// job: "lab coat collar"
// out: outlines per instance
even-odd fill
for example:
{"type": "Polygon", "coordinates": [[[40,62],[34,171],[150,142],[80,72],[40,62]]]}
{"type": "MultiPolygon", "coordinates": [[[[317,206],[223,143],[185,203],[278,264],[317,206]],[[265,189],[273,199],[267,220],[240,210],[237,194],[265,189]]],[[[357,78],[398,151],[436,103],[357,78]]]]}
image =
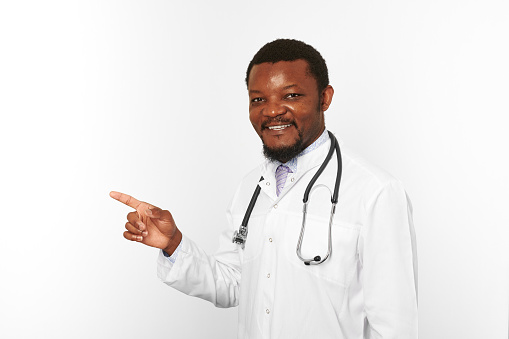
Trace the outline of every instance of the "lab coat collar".
{"type": "MultiPolygon", "coordinates": [[[[264,179],[258,183],[262,191],[276,203],[283,198],[290,189],[309,171],[321,165],[323,162],[329,150],[331,142],[330,137],[327,141],[314,150],[297,158],[297,173],[289,173],[283,190],[278,197],[276,194],[276,185],[275,172],[278,164],[275,162],[267,160],[261,164],[261,172],[264,179]]],[[[344,143],[337,137],[340,146],[344,143]]]]}

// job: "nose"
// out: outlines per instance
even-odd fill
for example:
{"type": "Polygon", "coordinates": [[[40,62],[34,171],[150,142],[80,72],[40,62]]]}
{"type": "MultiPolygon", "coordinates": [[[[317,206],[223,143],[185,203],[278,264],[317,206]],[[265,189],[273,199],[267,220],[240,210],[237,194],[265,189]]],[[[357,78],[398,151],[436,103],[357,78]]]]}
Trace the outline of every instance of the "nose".
{"type": "Polygon", "coordinates": [[[263,110],[263,115],[266,116],[270,117],[274,117],[285,114],[287,110],[286,110],[285,106],[275,102],[268,104],[263,110]]]}

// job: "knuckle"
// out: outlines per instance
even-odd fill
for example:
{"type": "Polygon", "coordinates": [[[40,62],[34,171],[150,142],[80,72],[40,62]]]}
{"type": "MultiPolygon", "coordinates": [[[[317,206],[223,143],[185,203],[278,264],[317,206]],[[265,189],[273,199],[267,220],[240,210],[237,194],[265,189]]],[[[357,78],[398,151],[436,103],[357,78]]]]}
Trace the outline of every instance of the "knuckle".
{"type": "Polygon", "coordinates": [[[163,214],[165,218],[166,219],[171,222],[173,222],[173,218],[171,212],[167,211],[169,210],[165,210],[164,209],[163,214]]]}
{"type": "Polygon", "coordinates": [[[131,212],[127,214],[127,220],[129,220],[131,222],[137,219],[138,214],[135,212],[131,212]]]}

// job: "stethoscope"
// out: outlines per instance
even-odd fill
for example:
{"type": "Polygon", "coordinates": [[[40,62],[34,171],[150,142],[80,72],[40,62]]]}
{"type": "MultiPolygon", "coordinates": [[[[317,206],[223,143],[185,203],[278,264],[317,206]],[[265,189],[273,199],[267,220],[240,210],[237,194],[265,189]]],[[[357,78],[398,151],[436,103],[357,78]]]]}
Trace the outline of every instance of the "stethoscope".
{"type": "MultiPolygon", "coordinates": [[[[339,190],[342,172],[342,161],[341,154],[338,142],[334,135],[329,130],[328,132],[331,142],[330,148],[325,159],[320,167],[309,183],[305,191],[303,199],[303,217],[301,230],[296,250],[298,258],[303,261],[305,265],[315,265],[320,264],[327,260],[331,254],[332,250],[332,241],[331,237],[332,225],[338,200],[339,190]],[[323,259],[318,255],[311,259],[302,258],[301,247],[304,235],[307,212],[307,208],[309,201],[309,196],[313,190],[323,185],[313,186],[318,178],[324,170],[328,163],[332,157],[335,149],[336,151],[338,166],[333,196],[332,194],[331,197],[332,206],[330,215],[328,233],[328,248],[326,256],[323,259]]],[[[238,231],[235,231],[233,237],[232,242],[241,245],[242,249],[244,249],[246,240],[247,240],[248,228],[247,224],[261,189],[259,185],[257,185],[238,231]]],[[[260,182],[264,179],[262,175],[260,182]]]]}

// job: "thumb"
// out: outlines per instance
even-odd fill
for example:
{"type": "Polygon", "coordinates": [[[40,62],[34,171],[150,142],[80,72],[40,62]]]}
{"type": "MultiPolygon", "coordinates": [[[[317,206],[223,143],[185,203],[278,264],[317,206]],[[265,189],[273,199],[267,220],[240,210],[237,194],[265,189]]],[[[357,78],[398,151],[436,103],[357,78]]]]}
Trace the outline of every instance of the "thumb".
{"type": "Polygon", "coordinates": [[[152,206],[145,211],[145,214],[149,217],[153,219],[159,219],[160,221],[173,222],[173,219],[171,213],[167,210],[163,210],[157,207],[152,206]]]}

